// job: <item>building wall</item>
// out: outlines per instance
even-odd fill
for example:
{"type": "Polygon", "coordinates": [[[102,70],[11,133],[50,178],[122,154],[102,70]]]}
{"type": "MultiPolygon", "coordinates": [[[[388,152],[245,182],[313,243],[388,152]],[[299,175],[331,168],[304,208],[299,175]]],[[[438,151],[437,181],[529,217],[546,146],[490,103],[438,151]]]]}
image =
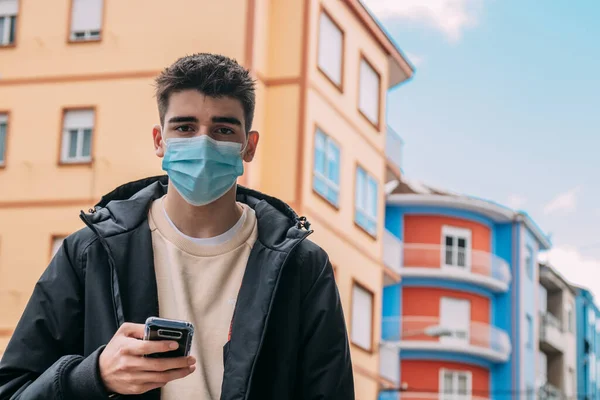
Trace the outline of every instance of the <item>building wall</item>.
{"type": "Polygon", "coordinates": [[[402,291],[402,317],[415,316],[440,317],[440,310],[441,298],[446,297],[469,301],[471,313],[471,322],[490,323],[490,299],[483,296],[471,293],[454,290],[428,287],[404,287],[402,291]]]}
{"type": "Polygon", "coordinates": [[[472,373],[472,380],[473,396],[480,396],[484,398],[488,398],[490,388],[489,384],[490,380],[490,372],[485,368],[473,365],[444,361],[412,360],[401,360],[402,382],[408,385],[408,394],[401,397],[404,399],[419,399],[428,398],[427,394],[439,393],[440,387],[440,370],[445,369],[459,371],[467,371],[472,373]]]}
{"type": "Polygon", "coordinates": [[[434,244],[438,245],[442,244],[442,229],[444,225],[471,230],[472,236],[472,241],[471,246],[472,250],[477,250],[490,252],[491,244],[491,232],[490,228],[479,223],[472,221],[448,216],[422,215],[406,215],[404,218],[404,243],[429,244],[434,244]]]}
{"type": "Polygon", "coordinates": [[[563,359],[563,390],[568,398],[576,395],[577,385],[577,361],[576,338],[576,310],[575,297],[571,291],[566,288],[563,292],[563,318],[564,324],[563,328],[565,333],[565,349],[563,359]],[[571,305],[573,320],[573,330],[569,332],[568,323],[568,305],[571,305]]]}
{"type": "Polygon", "coordinates": [[[519,338],[516,343],[520,348],[521,381],[520,386],[520,391],[535,390],[537,355],[539,351],[539,326],[537,322],[537,315],[539,307],[538,302],[538,295],[539,269],[537,266],[538,250],[539,245],[530,231],[526,228],[524,224],[521,224],[519,246],[520,246],[519,265],[517,270],[520,276],[519,315],[520,323],[519,338]],[[534,261],[533,274],[533,278],[528,277],[527,268],[525,260],[527,251],[527,248],[531,248],[533,252],[532,256],[534,261]],[[533,322],[533,327],[532,342],[528,343],[529,338],[527,316],[531,318],[533,322]]]}

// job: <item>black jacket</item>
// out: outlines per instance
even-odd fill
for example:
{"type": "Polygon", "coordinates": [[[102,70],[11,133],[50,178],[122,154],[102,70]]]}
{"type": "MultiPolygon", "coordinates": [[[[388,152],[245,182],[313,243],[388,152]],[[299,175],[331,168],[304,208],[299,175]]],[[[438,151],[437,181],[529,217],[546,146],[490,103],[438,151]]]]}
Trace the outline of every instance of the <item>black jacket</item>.
{"type": "MultiPolygon", "coordinates": [[[[158,301],[153,259],[152,240],[146,216],[152,201],[166,194],[167,177],[154,177],[121,186],[102,198],[96,208],[80,215],[87,227],[68,237],[41,277],[6,349],[0,365],[0,399],[107,399],[107,394],[99,375],[98,356],[123,322],[144,323],[147,317],[158,315],[158,301]]],[[[240,186],[237,199],[255,209],[258,223],[258,238],[251,252],[233,316],[231,339],[224,347],[224,371],[221,400],[354,399],[353,380],[347,334],[339,296],[328,256],[321,248],[305,239],[310,234],[308,222],[298,216],[283,202],[240,186]]],[[[148,400],[159,400],[161,391],[155,390],[133,398],[148,400]]]]}

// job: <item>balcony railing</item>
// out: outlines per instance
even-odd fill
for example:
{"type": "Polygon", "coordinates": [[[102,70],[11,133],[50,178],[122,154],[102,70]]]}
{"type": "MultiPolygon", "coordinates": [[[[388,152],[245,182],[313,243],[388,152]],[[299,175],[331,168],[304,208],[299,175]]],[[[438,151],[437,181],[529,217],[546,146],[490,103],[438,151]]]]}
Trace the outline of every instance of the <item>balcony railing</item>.
{"type": "MultiPolygon", "coordinates": [[[[484,397],[476,396],[468,394],[464,395],[456,394],[448,394],[432,392],[416,391],[411,392],[409,388],[409,390],[401,393],[400,400],[489,400],[489,397],[484,397]]],[[[387,400],[387,398],[380,396],[379,400],[387,400]]]]}
{"type": "Polygon", "coordinates": [[[402,273],[404,275],[435,277],[443,276],[449,279],[468,281],[486,286],[493,290],[502,292],[507,291],[512,278],[509,264],[501,258],[488,252],[474,250],[459,254],[451,261],[456,261],[454,265],[446,265],[446,246],[434,244],[426,244],[404,243],[402,259],[403,266],[402,273]]]}
{"type": "Polygon", "coordinates": [[[538,389],[538,400],[561,400],[565,398],[563,394],[559,389],[554,386],[550,384],[546,384],[538,389]]]}
{"type": "Polygon", "coordinates": [[[539,337],[541,346],[543,350],[553,352],[562,352],[564,347],[564,336],[561,321],[554,315],[548,312],[542,312],[540,315],[540,333],[539,337]]]}
{"type": "Polygon", "coordinates": [[[402,139],[393,129],[388,126],[386,132],[386,138],[385,151],[387,159],[396,167],[401,171],[402,169],[402,152],[404,143],[402,139]]]}
{"type": "Polygon", "coordinates": [[[442,322],[439,317],[417,316],[407,316],[403,317],[382,317],[382,341],[387,342],[394,342],[399,344],[400,348],[420,348],[430,350],[462,352],[481,356],[494,362],[505,362],[509,358],[512,348],[509,336],[505,331],[485,323],[477,322],[471,322],[469,326],[462,328],[453,327],[449,324],[442,322]]]}
{"type": "Polygon", "coordinates": [[[399,274],[401,272],[402,262],[402,241],[394,235],[385,229],[383,238],[384,246],[383,260],[385,265],[393,271],[399,274]]]}

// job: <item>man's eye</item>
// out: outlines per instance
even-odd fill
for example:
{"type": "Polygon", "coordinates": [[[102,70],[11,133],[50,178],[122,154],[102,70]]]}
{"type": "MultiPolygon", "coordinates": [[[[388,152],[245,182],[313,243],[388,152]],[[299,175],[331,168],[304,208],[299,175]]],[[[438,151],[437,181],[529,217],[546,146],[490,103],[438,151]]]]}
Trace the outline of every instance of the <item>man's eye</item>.
{"type": "Polygon", "coordinates": [[[176,131],[185,132],[190,132],[194,129],[189,125],[184,125],[176,128],[176,131]]]}
{"type": "Polygon", "coordinates": [[[236,133],[232,130],[232,129],[224,127],[221,127],[216,130],[217,133],[222,134],[228,135],[236,133]]]}

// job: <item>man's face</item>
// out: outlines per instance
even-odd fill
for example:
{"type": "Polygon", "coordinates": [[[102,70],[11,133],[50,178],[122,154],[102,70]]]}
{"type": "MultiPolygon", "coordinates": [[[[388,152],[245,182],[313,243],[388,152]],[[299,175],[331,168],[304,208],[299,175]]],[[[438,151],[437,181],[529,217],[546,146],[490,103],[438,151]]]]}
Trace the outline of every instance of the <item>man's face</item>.
{"type": "Polygon", "coordinates": [[[153,132],[154,143],[156,155],[163,158],[166,147],[166,139],[173,138],[188,138],[205,135],[219,141],[240,143],[245,150],[243,156],[244,161],[249,162],[253,159],[258,141],[258,132],[252,131],[246,134],[245,125],[244,109],[240,101],[229,97],[214,98],[206,95],[196,90],[191,89],[174,93],[170,95],[168,108],[164,118],[164,127],[155,126],[153,132]]]}

